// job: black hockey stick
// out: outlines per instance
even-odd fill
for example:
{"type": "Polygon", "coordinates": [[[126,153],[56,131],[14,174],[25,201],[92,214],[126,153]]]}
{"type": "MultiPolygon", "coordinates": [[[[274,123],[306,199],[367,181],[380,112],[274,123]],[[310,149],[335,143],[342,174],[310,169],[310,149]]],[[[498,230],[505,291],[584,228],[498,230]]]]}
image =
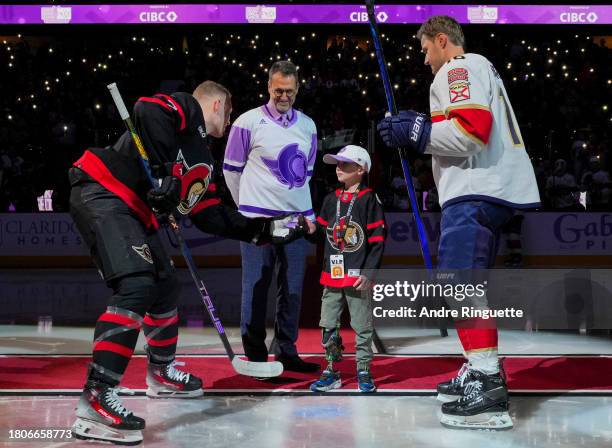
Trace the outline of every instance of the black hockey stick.
{"type": "MultiPolygon", "coordinates": [[[[168,217],[169,223],[178,241],[183,256],[203,303],[208,311],[210,318],[220,337],[229,358],[235,371],[240,374],[255,377],[275,377],[281,375],[284,369],[280,362],[254,362],[246,361],[236,356],[230,344],[221,321],[217,316],[215,307],[199,274],[190,250],[183,237],[175,217],[170,213],[168,217]]],[[[152,186],[156,187],[157,183],[152,174],[148,156],[140,138],[137,133],[116,84],[112,83],[107,86],[112,96],[118,111],[130,134],[138,150],[143,166],[152,186]]]]}
{"type": "MultiPolygon", "coordinates": [[[[423,223],[408,163],[407,153],[405,148],[397,148],[399,154],[412,209],[412,214],[416,225],[422,256],[427,270],[431,271],[433,268],[427,237],[423,223]]],[[[380,40],[374,5],[374,0],[365,0],[371,33],[374,45],[381,76],[383,82],[389,113],[396,115],[398,112],[391,86],[383,51],[382,44],[380,40]]],[[[444,324],[440,321],[440,333],[443,338],[449,335],[444,324]]]]}

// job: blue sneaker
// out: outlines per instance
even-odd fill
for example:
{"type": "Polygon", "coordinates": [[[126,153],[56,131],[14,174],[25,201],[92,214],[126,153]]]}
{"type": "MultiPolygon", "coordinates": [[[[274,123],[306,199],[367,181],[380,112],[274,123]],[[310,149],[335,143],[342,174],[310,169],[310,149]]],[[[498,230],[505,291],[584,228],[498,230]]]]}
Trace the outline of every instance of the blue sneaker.
{"type": "Polygon", "coordinates": [[[310,385],[310,390],[314,392],[325,392],[331,390],[336,389],[341,387],[341,380],[339,371],[335,371],[327,369],[322,372],[320,379],[310,385]]]}
{"type": "Polygon", "coordinates": [[[358,372],[358,390],[363,393],[371,393],[376,391],[376,386],[370,373],[369,370],[363,370],[358,372]]]}

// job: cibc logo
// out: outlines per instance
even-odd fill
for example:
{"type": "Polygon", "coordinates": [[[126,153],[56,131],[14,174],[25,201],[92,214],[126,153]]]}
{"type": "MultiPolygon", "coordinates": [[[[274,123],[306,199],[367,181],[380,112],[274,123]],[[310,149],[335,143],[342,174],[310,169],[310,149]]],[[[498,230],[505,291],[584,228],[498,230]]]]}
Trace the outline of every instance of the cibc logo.
{"type": "Polygon", "coordinates": [[[560,14],[560,21],[564,23],[593,23],[597,22],[598,18],[597,14],[594,12],[565,12],[560,14]]]}
{"type": "MultiPolygon", "coordinates": [[[[354,11],[356,12],[351,12],[349,18],[351,22],[368,22],[369,20],[367,12],[361,11],[354,11]]],[[[382,23],[387,22],[389,15],[384,11],[378,11],[376,15],[377,22],[382,23]]]]}
{"type": "Polygon", "coordinates": [[[159,12],[155,11],[144,11],[139,14],[139,20],[142,22],[150,23],[171,22],[175,22],[178,17],[175,11],[171,11],[167,12],[163,11],[159,12]]]}

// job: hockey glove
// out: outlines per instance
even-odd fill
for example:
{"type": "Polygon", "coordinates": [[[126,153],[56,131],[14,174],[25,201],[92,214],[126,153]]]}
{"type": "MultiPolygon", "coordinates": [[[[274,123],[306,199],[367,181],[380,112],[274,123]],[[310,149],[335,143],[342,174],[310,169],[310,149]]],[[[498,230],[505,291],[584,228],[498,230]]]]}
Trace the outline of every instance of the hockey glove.
{"type": "Polygon", "coordinates": [[[264,224],[261,238],[259,238],[257,243],[259,245],[268,243],[275,244],[286,244],[306,235],[309,230],[303,215],[297,215],[297,221],[295,215],[283,215],[265,221],[264,224]]]}
{"type": "Polygon", "coordinates": [[[181,183],[180,178],[173,176],[167,176],[162,179],[162,183],[158,188],[154,188],[148,191],[147,198],[149,205],[155,210],[162,213],[170,213],[177,207],[180,201],[181,183]]]}
{"type": "Polygon", "coordinates": [[[426,115],[412,110],[401,111],[396,115],[386,117],[378,123],[377,128],[382,139],[387,146],[392,147],[407,147],[412,150],[423,154],[430,139],[431,129],[431,122],[426,115]]]}

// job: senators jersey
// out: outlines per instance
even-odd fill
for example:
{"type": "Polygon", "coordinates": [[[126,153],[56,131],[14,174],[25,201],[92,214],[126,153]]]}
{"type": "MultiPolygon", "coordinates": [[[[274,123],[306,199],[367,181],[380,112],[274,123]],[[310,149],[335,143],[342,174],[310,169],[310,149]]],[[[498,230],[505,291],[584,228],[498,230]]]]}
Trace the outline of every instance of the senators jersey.
{"type": "MultiPolygon", "coordinates": [[[[213,157],[208,144],[203,112],[197,100],[190,94],[179,92],[171,95],[158,94],[151,97],[141,97],[134,106],[133,117],[134,124],[149,157],[149,161],[155,178],[173,175],[181,179],[181,200],[177,210],[181,214],[188,215],[197,227],[203,231],[246,241],[251,241],[261,229],[261,222],[246,219],[238,212],[222,205],[216,195],[216,186],[211,181],[213,157]]],[[[147,192],[152,188],[130,133],[126,131],[114,145],[104,148],[89,148],[74,164],[97,182],[122,199],[147,227],[158,228],[156,216],[147,204],[147,192]]]]}
{"type": "Polygon", "coordinates": [[[431,139],[425,151],[432,155],[432,169],[442,207],[457,202],[468,200],[484,200],[522,209],[540,207],[540,199],[534,172],[502,80],[492,64],[483,56],[476,54],[465,54],[456,57],[444,64],[437,73],[430,88],[430,102],[432,125],[431,139]]]}
{"type": "Polygon", "coordinates": [[[383,208],[373,190],[363,187],[358,193],[351,206],[354,194],[339,189],[328,194],[325,198],[316,221],[317,231],[314,238],[325,239],[325,261],[320,280],[322,285],[340,288],[352,286],[359,277],[362,270],[369,270],[378,269],[382,260],[386,230],[383,208]],[[344,276],[340,278],[332,278],[330,262],[331,256],[343,254],[344,270],[344,276]]]}
{"type": "Polygon", "coordinates": [[[317,152],[317,133],[315,124],[306,114],[293,108],[284,115],[278,113],[273,103],[269,103],[246,112],[237,118],[231,128],[225,153],[224,166],[225,181],[240,212],[247,217],[266,217],[292,213],[300,213],[310,219],[314,219],[309,183],[313,173],[317,152]]]}

